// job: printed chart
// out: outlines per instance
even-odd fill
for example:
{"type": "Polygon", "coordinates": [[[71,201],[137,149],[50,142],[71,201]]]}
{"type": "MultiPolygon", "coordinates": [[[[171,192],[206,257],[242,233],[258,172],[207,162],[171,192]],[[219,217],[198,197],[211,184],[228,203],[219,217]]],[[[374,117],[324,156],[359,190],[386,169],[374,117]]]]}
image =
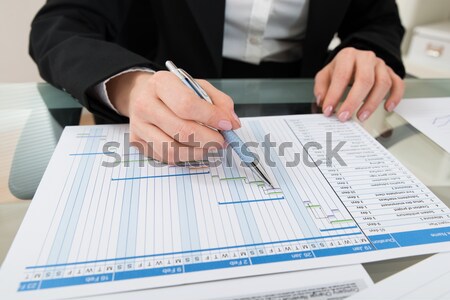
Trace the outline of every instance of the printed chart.
{"type": "Polygon", "coordinates": [[[246,168],[242,167],[232,152],[226,152],[220,164],[208,162],[194,162],[184,166],[167,166],[144,158],[135,149],[127,150],[123,141],[128,129],[125,125],[67,127],[64,132],[19,233],[3,266],[0,277],[2,293],[12,297],[38,297],[48,298],[89,295],[287,271],[333,266],[450,250],[450,209],[435,196],[391,155],[356,123],[344,123],[318,115],[302,116],[255,118],[244,119],[239,134],[246,141],[258,142],[254,149],[278,186],[269,189],[246,168]],[[272,147],[261,147],[269,140],[272,147]]]}

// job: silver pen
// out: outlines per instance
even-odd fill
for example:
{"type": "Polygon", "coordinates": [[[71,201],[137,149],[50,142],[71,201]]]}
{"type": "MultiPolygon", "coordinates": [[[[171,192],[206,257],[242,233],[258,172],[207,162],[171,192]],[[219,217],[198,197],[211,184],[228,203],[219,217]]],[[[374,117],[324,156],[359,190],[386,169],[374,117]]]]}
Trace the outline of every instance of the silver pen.
{"type": "MultiPolygon", "coordinates": [[[[264,181],[263,182],[273,188],[274,186],[271,182],[267,173],[261,165],[257,161],[253,154],[248,149],[245,144],[233,130],[219,130],[224,139],[237,154],[245,164],[248,167],[260,178],[264,181]]],[[[194,91],[198,96],[211,104],[213,104],[212,100],[208,95],[202,88],[187,72],[182,69],[177,68],[173,62],[167,60],[166,65],[167,69],[177,76],[183,83],[194,91]]]]}

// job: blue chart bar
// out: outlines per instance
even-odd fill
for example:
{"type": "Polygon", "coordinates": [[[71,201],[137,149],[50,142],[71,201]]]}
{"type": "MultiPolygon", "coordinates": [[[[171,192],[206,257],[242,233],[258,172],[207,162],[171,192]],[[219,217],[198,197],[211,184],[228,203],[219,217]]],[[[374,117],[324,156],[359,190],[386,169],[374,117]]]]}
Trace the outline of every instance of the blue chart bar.
{"type": "Polygon", "coordinates": [[[250,203],[259,202],[276,201],[285,200],[285,198],[284,197],[281,197],[277,198],[271,198],[265,199],[247,200],[240,201],[226,202],[218,202],[219,205],[228,205],[239,204],[250,203]]]}
{"type": "Polygon", "coordinates": [[[68,155],[71,156],[82,156],[99,155],[104,155],[113,154],[116,152],[92,152],[90,153],[72,153],[68,155]]]}
{"type": "Polygon", "coordinates": [[[325,229],[320,229],[320,232],[328,232],[333,231],[344,230],[355,229],[359,229],[359,227],[357,226],[350,226],[346,227],[335,228],[325,229]]]}
{"type": "Polygon", "coordinates": [[[106,138],[106,136],[102,135],[94,135],[90,136],[77,136],[77,138],[106,138]]]}
{"type": "Polygon", "coordinates": [[[206,172],[189,173],[173,174],[161,175],[151,176],[131,177],[116,178],[112,178],[112,181],[116,181],[133,180],[147,179],[160,178],[175,177],[188,176],[203,175],[211,173],[208,171],[206,172]]]}

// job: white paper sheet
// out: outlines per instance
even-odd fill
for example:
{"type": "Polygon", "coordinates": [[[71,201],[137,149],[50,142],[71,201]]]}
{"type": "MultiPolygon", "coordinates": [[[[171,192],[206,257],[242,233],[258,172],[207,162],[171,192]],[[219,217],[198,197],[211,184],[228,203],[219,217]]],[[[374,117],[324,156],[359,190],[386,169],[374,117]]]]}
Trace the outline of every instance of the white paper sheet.
{"type": "Polygon", "coordinates": [[[266,274],[352,264],[450,250],[450,210],[390,154],[355,122],[344,123],[318,115],[243,119],[243,129],[238,132],[244,140],[263,142],[267,133],[275,145],[265,153],[275,165],[267,169],[279,189],[268,189],[230,152],[222,164],[216,166],[201,164],[188,167],[161,166],[145,160],[136,152],[127,152],[124,134],[129,130],[126,125],[66,127],[42,181],[0,272],[0,291],[7,298],[65,298],[128,291],[266,274]],[[343,166],[334,158],[331,165],[326,164],[326,152],[332,153],[339,145],[343,166]],[[105,162],[119,162],[115,167],[106,167],[105,162]],[[286,166],[295,161],[297,166],[286,166]]]}
{"type": "Polygon", "coordinates": [[[395,111],[412,125],[440,146],[445,150],[450,153],[450,98],[422,98],[418,99],[406,99],[401,102],[395,110],[395,111]]]}
{"type": "Polygon", "coordinates": [[[154,300],[161,299],[195,300],[226,299],[242,300],[246,299],[257,300],[273,300],[277,299],[289,300],[293,299],[336,300],[344,299],[361,291],[373,285],[373,281],[361,265],[347,266],[273,274],[233,279],[154,289],[112,294],[86,298],[86,300],[118,300],[122,299],[145,300],[150,299],[154,300]]]}
{"type": "Polygon", "coordinates": [[[420,300],[445,300],[450,299],[450,253],[440,253],[429,258],[421,262],[378,283],[372,287],[350,298],[352,300],[382,299],[383,300],[420,300]]]}

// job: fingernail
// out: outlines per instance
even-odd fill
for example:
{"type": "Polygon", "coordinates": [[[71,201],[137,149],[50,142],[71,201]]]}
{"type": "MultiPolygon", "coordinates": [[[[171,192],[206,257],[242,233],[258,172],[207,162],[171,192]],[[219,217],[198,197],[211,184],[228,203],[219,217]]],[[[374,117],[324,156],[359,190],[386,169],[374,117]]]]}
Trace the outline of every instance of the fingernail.
{"type": "Polygon", "coordinates": [[[390,103],[387,109],[388,112],[393,112],[393,110],[394,110],[396,106],[395,103],[391,103],[391,105],[390,103]]]}
{"type": "Polygon", "coordinates": [[[368,118],[370,114],[368,111],[364,111],[360,116],[359,119],[362,123],[363,122],[368,119],[368,118]]]}
{"type": "Polygon", "coordinates": [[[349,116],[350,115],[348,111],[343,111],[345,112],[340,113],[338,117],[338,119],[342,122],[346,122],[348,120],[349,116]]]}
{"type": "Polygon", "coordinates": [[[230,130],[232,129],[232,125],[230,121],[226,120],[220,120],[218,123],[218,125],[219,129],[224,130],[230,130]]]}
{"type": "Polygon", "coordinates": [[[328,106],[324,111],[324,113],[323,111],[324,115],[328,117],[331,116],[333,109],[333,107],[332,106],[328,106]]]}
{"type": "Polygon", "coordinates": [[[322,98],[321,94],[320,96],[319,94],[316,98],[316,102],[317,106],[320,106],[322,98]]]}
{"type": "Polygon", "coordinates": [[[241,124],[241,122],[237,114],[233,111],[232,110],[232,115],[236,121],[237,121],[240,126],[241,124]]]}

